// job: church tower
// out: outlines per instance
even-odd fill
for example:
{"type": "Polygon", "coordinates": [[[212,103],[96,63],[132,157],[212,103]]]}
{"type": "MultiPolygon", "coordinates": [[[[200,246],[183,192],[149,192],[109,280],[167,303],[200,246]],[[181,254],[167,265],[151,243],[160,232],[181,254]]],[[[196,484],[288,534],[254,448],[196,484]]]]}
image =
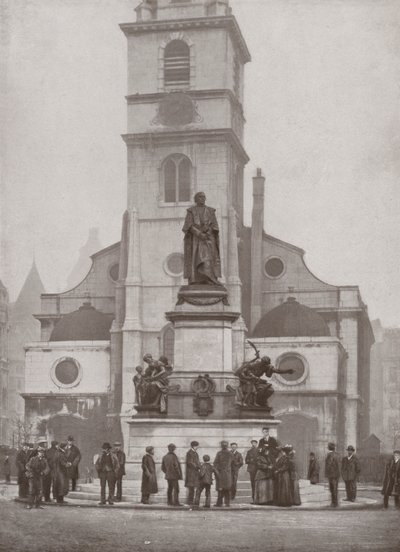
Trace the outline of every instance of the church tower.
{"type": "MultiPolygon", "coordinates": [[[[238,266],[237,233],[243,222],[243,169],[249,159],[243,147],[243,82],[244,66],[250,59],[250,54],[227,0],[146,0],[136,8],[137,22],[120,25],[128,41],[128,92],[126,97],[128,113],[127,133],[123,137],[127,146],[128,180],[127,212],[124,218],[117,300],[125,302],[118,311],[112,332],[114,341],[113,381],[122,383],[122,413],[128,412],[134,402],[132,377],[145,352],[168,355],[173,349],[173,331],[164,314],[174,308],[178,290],[183,283],[183,237],[182,228],[187,208],[193,204],[193,195],[203,190],[207,197],[207,204],[215,208],[220,228],[222,283],[228,288],[231,309],[241,312],[241,288],[238,266]]],[[[237,332],[244,330],[238,321],[237,332]]]]}

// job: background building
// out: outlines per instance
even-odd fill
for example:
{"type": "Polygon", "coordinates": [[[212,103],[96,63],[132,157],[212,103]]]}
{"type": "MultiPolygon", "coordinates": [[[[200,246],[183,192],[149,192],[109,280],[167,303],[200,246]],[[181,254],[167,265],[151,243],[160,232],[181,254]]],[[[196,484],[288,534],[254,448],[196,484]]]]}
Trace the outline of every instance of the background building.
{"type": "MultiPolygon", "coordinates": [[[[92,267],[83,282],[65,293],[43,294],[41,309],[37,317],[41,324],[41,342],[27,345],[25,402],[27,418],[33,422],[38,433],[61,439],[73,432],[88,461],[108,432],[115,436],[124,430],[135,400],[132,377],[145,352],[168,356],[173,363],[174,332],[164,313],[173,310],[183,278],[183,220],[195,192],[205,191],[208,204],[216,208],[219,223],[223,283],[228,288],[231,308],[243,314],[233,325],[234,366],[238,367],[243,359],[244,331],[274,363],[295,368],[293,378],[275,377],[274,413],[282,420],[278,437],[295,445],[304,474],[306,458],[311,448],[322,455],[328,439],[337,441],[342,452],[347,444],[357,445],[369,435],[369,355],[373,337],[367,312],[357,286],[335,286],[322,282],[305,267],[303,251],[264,232],[264,180],[260,169],[253,181],[253,207],[252,228],[243,226],[243,170],[248,158],[243,146],[243,119],[244,67],[251,57],[227,0],[188,2],[161,0],[141,3],[137,9],[137,22],[121,25],[128,42],[128,129],[123,138],[127,146],[128,160],[127,210],[123,218],[121,241],[92,255],[92,267]]],[[[248,359],[254,354],[250,346],[244,351],[248,359]]]]}
{"type": "Polygon", "coordinates": [[[392,452],[394,448],[400,448],[400,328],[384,328],[378,319],[372,322],[376,341],[371,352],[371,431],[381,440],[381,451],[387,453],[392,452]]]}
{"type": "Polygon", "coordinates": [[[8,291],[0,280],[0,445],[8,444],[9,432],[9,399],[8,395],[9,391],[9,371],[8,348],[8,311],[9,307],[8,300],[8,291]]]}

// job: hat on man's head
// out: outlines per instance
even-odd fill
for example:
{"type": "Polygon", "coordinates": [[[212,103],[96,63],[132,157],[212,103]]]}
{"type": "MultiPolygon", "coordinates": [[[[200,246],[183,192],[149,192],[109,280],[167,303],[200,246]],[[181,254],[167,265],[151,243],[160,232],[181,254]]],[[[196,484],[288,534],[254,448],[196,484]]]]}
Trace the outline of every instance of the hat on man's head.
{"type": "Polygon", "coordinates": [[[265,426],[265,427],[262,428],[262,431],[267,430],[269,431],[270,428],[265,426]]]}
{"type": "Polygon", "coordinates": [[[58,441],[54,440],[52,441],[51,442],[51,446],[54,446],[58,445],[58,441]]]}
{"type": "Polygon", "coordinates": [[[174,451],[176,449],[176,445],[172,443],[170,444],[169,444],[167,448],[168,448],[169,451],[174,451]]]}
{"type": "Polygon", "coordinates": [[[289,444],[287,444],[281,448],[283,449],[282,450],[286,453],[288,453],[292,451],[293,450],[293,446],[289,444]]]}
{"type": "Polygon", "coordinates": [[[148,453],[149,453],[154,450],[154,447],[152,446],[147,446],[145,450],[147,454],[148,453]]]}
{"type": "Polygon", "coordinates": [[[74,441],[74,440],[73,436],[70,435],[67,437],[67,441],[74,441]]]}
{"type": "Polygon", "coordinates": [[[103,442],[102,449],[105,450],[110,450],[112,448],[109,442],[105,442],[104,444],[103,442]]]}
{"type": "Polygon", "coordinates": [[[328,445],[327,444],[329,450],[335,450],[336,446],[335,443],[331,442],[329,442],[328,445]]]}
{"type": "Polygon", "coordinates": [[[67,445],[67,443],[65,442],[63,442],[59,444],[58,447],[58,448],[65,449],[67,445]]]}
{"type": "Polygon", "coordinates": [[[229,446],[229,445],[228,441],[224,440],[220,442],[220,445],[223,446],[229,446]]]}
{"type": "Polygon", "coordinates": [[[192,441],[190,444],[191,447],[199,446],[199,442],[196,441],[192,441]]]}
{"type": "Polygon", "coordinates": [[[347,451],[350,451],[354,452],[355,450],[355,448],[351,445],[350,444],[347,448],[347,451]]]}

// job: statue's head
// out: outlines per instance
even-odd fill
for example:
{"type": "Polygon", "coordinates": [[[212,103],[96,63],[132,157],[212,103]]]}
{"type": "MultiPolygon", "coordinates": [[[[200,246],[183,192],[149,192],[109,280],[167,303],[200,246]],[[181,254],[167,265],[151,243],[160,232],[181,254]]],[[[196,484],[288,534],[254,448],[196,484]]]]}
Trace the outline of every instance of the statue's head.
{"type": "Polygon", "coordinates": [[[196,204],[196,205],[204,206],[206,201],[206,197],[205,193],[200,191],[201,192],[197,192],[194,197],[194,200],[196,204]]]}
{"type": "Polygon", "coordinates": [[[143,361],[148,363],[152,361],[153,359],[152,360],[152,355],[148,353],[144,355],[143,360],[143,361]]]}
{"type": "Polygon", "coordinates": [[[265,364],[269,365],[271,362],[271,361],[270,357],[266,356],[264,356],[261,358],[261,362],[262,360],[263,364],[265,364]]]}
{"type": "Polygon", "coordinates": [[[143,371],[143,367],[139,365],[139,366],[136,367],[136,373],[137,371],[140,375],[143,371]]]}

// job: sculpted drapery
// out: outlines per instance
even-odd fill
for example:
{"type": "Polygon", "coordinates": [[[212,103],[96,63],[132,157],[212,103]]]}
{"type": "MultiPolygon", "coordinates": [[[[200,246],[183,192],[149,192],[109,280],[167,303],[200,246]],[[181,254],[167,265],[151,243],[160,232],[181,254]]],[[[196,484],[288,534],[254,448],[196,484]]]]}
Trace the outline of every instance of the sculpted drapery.
{"type": "Polygon", "coordinates": [[[221,275],[221,266],[219,248],[219,229],[214,208],[205,205],[206,197],[203,192],[198,192],[195,197],[196,205],[188,208],[183,230],[185,235],[184,242],[184,278],[188,279],[190,285],[198,284],[207,285],[221,285],[218,280],[221,275]]]}

